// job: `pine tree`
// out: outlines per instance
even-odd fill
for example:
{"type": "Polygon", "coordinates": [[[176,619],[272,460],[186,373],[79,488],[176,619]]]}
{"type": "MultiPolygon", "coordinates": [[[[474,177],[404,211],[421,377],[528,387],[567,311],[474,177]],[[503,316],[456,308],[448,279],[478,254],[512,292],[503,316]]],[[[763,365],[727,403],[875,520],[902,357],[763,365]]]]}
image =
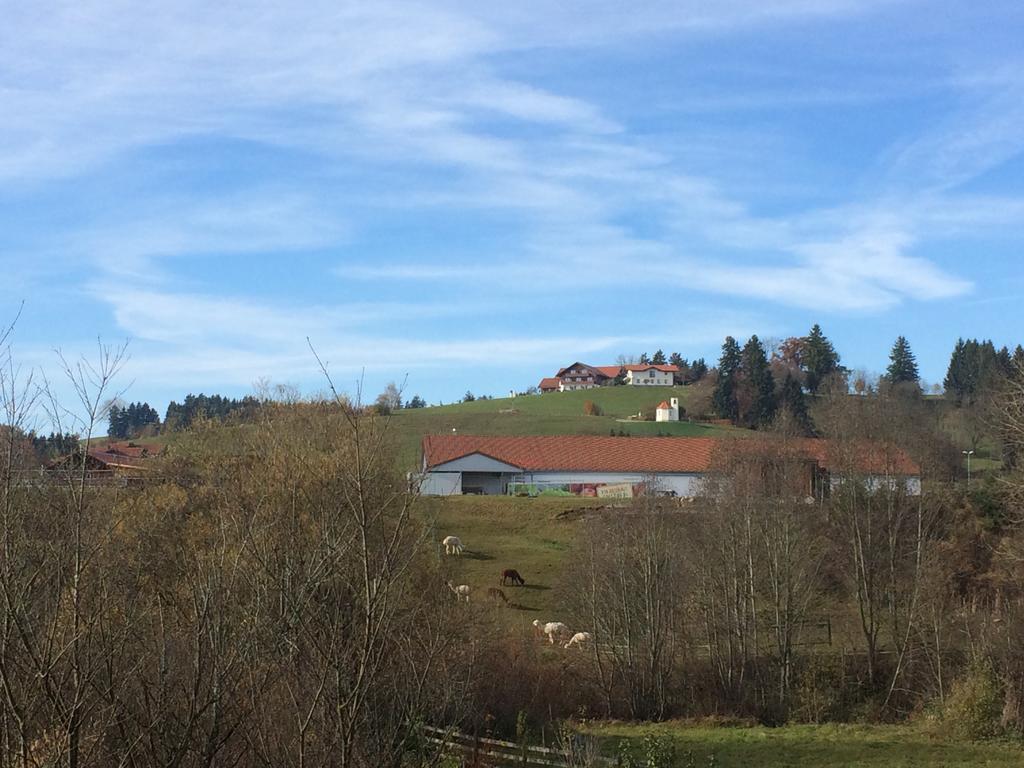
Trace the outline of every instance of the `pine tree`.
{"type": "Polygon", "coordinates": [[[125,407],[114,404],[110,406],[108,413],[108,436],[115,439],[123,439],[128,437],[130,427],[128,415],[128,411],[125,407]]]}
{"type": "Polygon", "coordinates": [[[780,409],[789,417],[791,425],[796,428],[797,432],[803,436],[813,436],[815,432],[813,422],[809,414],[805,394],[797,379],[791,374],[787,374],[780,393],[780,409]]]}
{"type": "Polygon", "coordinates": [[[947,394],[951,396],[958,405],[962,404],[965,396],[969,390],[969,365],[967,353],[967,343],[964,339],[959,338],[954,348],[944,381],[944,386],[947,394]]]}
{"type": "Polygon", "coordinates": [[[639,364],[643,365],[647,365],[651,362],[646,352],[645,352],[640,355],[639,364]]]}
{"type": "Polygon", "coordinates": [[[754,334],[748,341],[741,352],[741,375],[746,397],[743,400],[750,403],[741,417],[743,423],[750,427],[760,428],[769,425],[775,417],[776,407],[774,378],[769,367],[766,352],[758,337],[754,334]]]}
{"type": "Polygon", "coordinates": [[[689,378],[690,382],[697,382],[704,378],[708,372],[708,367],[704,358],[700,358],[693,361],[690,365],[690,374],[689,378]]]}
{"type": "Polygon", "coordinates": [[[1003,346],[998,352],[996,356],[996,368],[1001,379],[1009,378],[1013,372],[1013,358],[1007,346],[1003,346]]]}
{"type": "Polygon", "coordinates": [[[718,377],[713,395],[713,407],[720,418],[736,421],[739,416],[739,409],[737,395],[738,378],[740,374],[741,358],[741,351],[734,337],[728,336],[724,341],[718,367],[718,377]]]}
{"type": "Polygon", "coordinates": [[[841,371],[840,358],[831,342],[823,333],[820,325],[815,324],[810,331],[809,335],[804,339],[804,348],[802,352],[802,361],[806,374],[805,380],[807,389],[812,393],[817,393],[820,387],[824,385],[831,376],[841,371]]]}
{"type": "Polygon", "coordinates": [[[680,369],[686,368],[686,361],[681,356],[678,352],[672,352],[669,357],[669,364],[673,365],[680,369]]]}
{"type": "Polygon", "coordinates": [[[651,359],[651,363],[655,365],[666,365],[666,358],[662,349],[658,349],[654,354],[651,359]]]}
{"type": "Polygon", "coordinates": [[[890,356],[890,363],[888,367],[886,377],[889,383],[893,385],[906,384],[917,384],[920,378],[917,363],[908,341],[904,336],[899,336],[894,344],[890,356]]]}

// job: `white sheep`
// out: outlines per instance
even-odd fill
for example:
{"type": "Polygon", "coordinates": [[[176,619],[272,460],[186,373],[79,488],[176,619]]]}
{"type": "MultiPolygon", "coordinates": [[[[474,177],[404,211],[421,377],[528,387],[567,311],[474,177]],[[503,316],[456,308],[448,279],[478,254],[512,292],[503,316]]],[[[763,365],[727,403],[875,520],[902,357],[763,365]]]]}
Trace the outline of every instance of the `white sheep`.
{"type": "Polygon", "coordinates": [[[563,637],[569,634],[570,630],[564,623],[558,622],[551,622],[543,623],[538,620],[534,620],[533,625],[536,630],[540,630],[540,632],[548,637],[549,643],[554,644],[556,637],[563,637]]]}
{"type": "Polygon", "coordinates": [[[461,555],[464,548],[462,542],[458,537],[449,535],[444,538],[441,543],[445,548],[445,555],[461,555]]]}
{"type": "Polygon", "coordinates": [[[563,647],[567,649],[573,646],[581,647],[586,644],[588,644],[593,640],[591,633],[585,632],[576,632],[571,638],[563,647]]]}
{"type": "Polygon", "coordinates": [[[456,596],[459,601],[464,599],[467,604],[470,600],[470,586],[464,584],[456,586],[450,581],[445,581],[446,585],[456,596]]]}

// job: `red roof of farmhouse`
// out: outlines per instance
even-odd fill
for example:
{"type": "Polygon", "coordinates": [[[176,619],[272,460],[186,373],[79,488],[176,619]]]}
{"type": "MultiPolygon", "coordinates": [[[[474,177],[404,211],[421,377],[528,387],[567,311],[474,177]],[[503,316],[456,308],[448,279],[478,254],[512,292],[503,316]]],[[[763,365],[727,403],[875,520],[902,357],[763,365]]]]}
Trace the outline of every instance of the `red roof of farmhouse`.
{"type": "MultiPolygon", "coordinates": [[[[570,471],[660,473],[705,473],[711,470],[717,451],[723,447],[755,446],[754,442],[737,438],[625,437],[571,435],[565,436],[489,436],[452,434],[424,436],[422,446],[425,468],[430,469],[472,454],[481,454],[528,471],[570,471]]],[[[919,474],[919,469],[905,453],[894,448],[862,446],[854,449],[852,455],[860,471],[883,474],[887,471],[908,476],[919,474]]],[[[801,457],[827,467],[833,454],[828,441],[807,439],[799,441],[797,449],[801,457]]]]}
{"type": "Polygon", "coordinates": [[[547,377],[542,379],[541,380],[539,386],[541,389],[550,388],[558,388],[561,382],[559,378],[555,377],[547,377]]]}

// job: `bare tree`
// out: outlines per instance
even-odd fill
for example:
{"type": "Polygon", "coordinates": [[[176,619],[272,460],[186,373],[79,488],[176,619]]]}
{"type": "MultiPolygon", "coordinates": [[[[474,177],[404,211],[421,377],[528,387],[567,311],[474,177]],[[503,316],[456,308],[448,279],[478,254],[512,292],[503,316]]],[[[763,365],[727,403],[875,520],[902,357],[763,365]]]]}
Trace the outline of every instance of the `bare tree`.
{"type": "Polygon", "coordinates": [[[737,703],[743,694],[748,673],[759,669],[758,660],[763,656],[771,659],[776,670],[775,701],[784,707],[792,685],[796,649],[810,612],[820,594],[820,567],[825,550],[820,510],[806,501],[813,494],[814,470],[800,439],[754,438],[723,449],[715,459],[715,471],[705,488],[711,508],[693,554],[702,575],[699,597],[705,622],[709,650],[723,693],[737,703]]]}
{"type": "Polygon", "coordinates": [[[617,712],[616,700],[622,695],[629,717],[636,719],[663,717],[668,706],[670,681],[681,644],[682,612],[685,586],[682,551],[679,545],[680,518],[660,511],[654,497],[644,496],[636,501],[630,511],[618,513],[612,518],[596,518],[589,521],[584,536],[582,564],[575,580],[579,587],[578,616],[594,629],[593,658],[609,713],[617,712]]]}

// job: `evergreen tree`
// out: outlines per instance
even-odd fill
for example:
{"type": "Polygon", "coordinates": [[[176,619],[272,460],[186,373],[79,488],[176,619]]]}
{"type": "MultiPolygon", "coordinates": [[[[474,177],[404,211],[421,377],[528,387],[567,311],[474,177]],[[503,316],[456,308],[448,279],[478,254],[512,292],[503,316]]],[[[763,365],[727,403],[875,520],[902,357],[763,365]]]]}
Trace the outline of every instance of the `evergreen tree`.
{"type": "Polygon", "coordinates": [[[641,353],[639,360],[639,364],[643,365],[647,365],[651,362],[649,357],[648,357],[647,353],[641,353]]]}
{"type": "Polygon", "coordinates": [[[997,388],[1000,382],[1011,376],[1014,369],[1013,356],[1005,345],[997,351],[991,339],[983,341],[958,339],[957,343],[952,354],[944,383],[947,393],[957,405],[971,405],[979,398],[997,388]]]}
{"type": "Polygon", "coordinates": [[[699,381],[707,375],[709,369],[704,358],[700,358],[693,361],[690,365],[689,381],[692,383],[699,381]]]}
{"type": "Polygon", "coordinates": [[[713,395],[713,407],[720,418],[736,421],[739,416],[739,407],[737,397],[737,389],[741,363],[741,351],[735,339],[728,335],[723,344],[722,351],[718,367],[718,376],[713,395]]]}
{"type": "Polygon", "coordinates": [[[768,363],[766,352],[758,337],[754,334],[748,341],[741,352],[741,371],[744,393],[744,404],[749,403],[741,415],[743,423],[750,427],[760,428],[769,425],[774,418],[776,410],[775,391],[775,382],[768,363]]]}
{"type": "Polygon", "coordinates": [[[817,393],[820,387],[824,385],[831,376],[841,371],[840,358],[831,342],[823,333],[820,325],[815,324],[810,331],[809,335],[805,338],[801,358],[806,373],[805,380],[807,389],[812,393],[817,393]]]}
{"type": "Polygon", "coordinates": [[[968,342],[961,338],[959,338],[954,348],[944,381],[944,386],[947,393],[958,405],[962,403],[967,395],[973,391],[971,376],[971,364],[968,351],[968,342]]]}
{"type": "Polygon", "coordinates": [[[669,357],[669,364],[673,365],[680,369],[682,369],[687,366],[686,360],[677,352],[672,352],[669,357]]]}
{"type": "Polygon", "coordinates": [[[427,406],[426,401],[417,394],[416,393],[405,405],[406,408],[423,408],[427,406]]]}
{"type": "Polygon", "coordinates": [[[618,386],[625,385],[627,378],[627,372],[625,366],[620,366],[619,370],[617,374],[613,380],[613,385],[618,386]]]}
{"type": "Polygon", "coordinates": [[[890,354],[890,363],[888,367],[886,377],[889,383],[893,385],[908,384],[918,384],[920,378],[916,359],[906,338],[902,335],[897,338],[890,354]]]}
{"type": "Polygon", "coordinates": [[[1008,378],[1012,375],[1014,366],[1013,363],[1013,358],[1007,346],[1003,346],[998,352],[996,358],[996,369],[1000,378],[1004,379],[1008,378]]]}
{"type": "Polygon", "coordinates": [[[655,365],[666,365],[666,358],[662,349],[658,349],[654,354],[651,359],[651,363],[655,365]]]}
{"type": "Polygon", "coordinates": [[[128,434],[128,421],[126,409],[116,404],[115,404],[110,406],[108,413],[108,436],[115,439],[124,439],[128,434]]]}
{"type": "Polygon", "coordinates": [[[780,409],[790,418],[790,423],[800,435],[809,437],[814,435],[814,426],[808,410],[806,399],[803,389],[792,374],[787,374],[780,394],[780,409]]]}

